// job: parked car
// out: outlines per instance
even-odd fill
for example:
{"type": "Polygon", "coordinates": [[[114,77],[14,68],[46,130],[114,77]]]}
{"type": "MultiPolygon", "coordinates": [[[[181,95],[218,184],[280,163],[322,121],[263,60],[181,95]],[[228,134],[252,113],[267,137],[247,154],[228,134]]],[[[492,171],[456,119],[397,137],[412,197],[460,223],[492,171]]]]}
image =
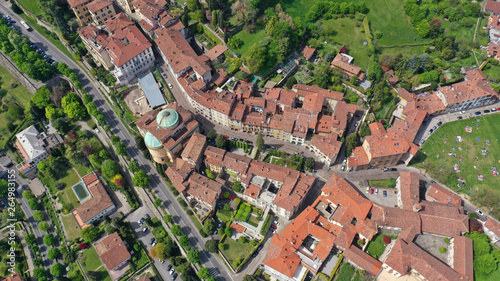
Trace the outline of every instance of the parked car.
{"type": "Polygon", "coordinates": [[[383,171],[385,172],[390,170],[390,169],[386,167],[382,169],[384,170],[383,171]]]}
{"type": "Polygon", "coordinates": [[[390,171],[397,171],[397,168],[391,168],[390,171]]]}
{"type": "Polygon", "coordinates": [[[162,265],[163,264],[165,263],[165,260],[162,260],[160,261],[162,265]]]}
{"type": "Polygon", "coordinates": [[[154,239],[156,238],[152,238],[150,241],[150,245],[153,245],[151,244],[155,243],[156,240],[154,239]]]}
{"type": "Polygon", "coordinates": [[[172,280],[175,280],[177,278],[178,274],[179,273],[174,273],[174,276],[173,274],[172,280]]]}
{"type": "Polygon", "coordinates": [[[251,256],[253,258],[255,258],[259,253],[257,250],[253,252],[251,256]]]}
{"type": "Polygon", "coordinates": [[[366,189],[366,193],[369,193],[370,191],[370,187],[367,187],[366,189]]]}
{"type": "Polygon", "coordinates": [[[371,188],[370,191],[371,194],[374,194],[374,188],[371,188]]]}
{"type": "Polygon", "coordinates": [[[150,246],[155,247],[155,245],[158,243],[156,241],[150,246]]]}
{"type": "Polygon", "coordinates": [[[492,108],[491,111],[492,112],[496,112],[498,110],[496,108],[492,108]]]}
{"type": "Polygon", "coordinates": [[[145,226],[142,230],[142,232],[146,232],[148,229],[147,225],[146,228],[145,226]]]}
{"type": "Polygon", "coordinates": [[[490,110],[485,110],[482,112],[486,113],[490,113],[490,110]]]}
{"type": "Polygon", "coordinates": [[[169,272],[171,275],[175,273],[175,268],[171,268],[171,270],[169,272]]]}
{"type": "Polygon", "coordinates": [[[435,131],[437,128],[437,126],[435,126],[431,129],[435,131]]]}
{"type": "Polygon", "coordinates": [[[479,111],[474,113],[476,114],[474,115],[481,115],[481,112],[479,111]]]}
{"type": "Polygon", "coordinates": [[[172,264],[169,264],[166,269],[168,271],[170,271],[172,268],[172,264]]]}
{"type": "Polygon", "coordinates": [[[457,118],[458,120],[462,120],[464,118],[462,116],[458,116],[457,118]]]}
{"type": "Polygon", "coordinates": [[[465,114],[465,111],[461,111],[460,114],[465,114]]]}
{"type": "Polygon", "coordinates": [[[278,228],[274,225],[269,226],[271,227],[271,229],[275,230],[278,228]]]}
{"type": "Polygon", "coordinates": [[[383,196],[386,197],[387,197],[387,192],[385,189],[383,192],[383,196]]]}
{"type": "Polygon", "coordinates": [[[422,139],[420,142],[420,144],[423,144],[425,141],[425,139],[422,139]]]}
{"type": "Polygon", "coordinates": [[[441,126],[443,124],[440,120],[437,124],[437,126],[441,126]]]}
{"type": "Polygon", "coordinates": [[[345,171],[345,166],[343,163],[341,166],[341,170],[344,171],[345,171]]]}
{"type": "Polygon", "coordinates": [[[170,82],[168,85],[169,89],[173,89],[173,86],[170,82]]]}
{"type": "Polygon", "coordinates": [[[480,210],[478,208],[476,211],[477,214],[482,216],[483,215],[485,214],[480,210]]]}
{"type": "Polygon", "coordinates": [[[257,251],[259,251],[264,247],[262,246],[264,245],[260,244],[257,249],[257,251]]]}
{"type": "Polygon", "coordinates": [[[378,195],[378,189],[375,189],[375,195],[378,195]]]}

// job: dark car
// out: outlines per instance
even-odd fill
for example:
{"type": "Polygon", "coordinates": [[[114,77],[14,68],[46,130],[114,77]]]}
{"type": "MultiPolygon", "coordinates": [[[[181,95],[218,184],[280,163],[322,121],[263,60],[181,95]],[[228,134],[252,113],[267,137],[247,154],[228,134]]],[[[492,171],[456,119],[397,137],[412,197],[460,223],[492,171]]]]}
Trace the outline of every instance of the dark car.
{"type": "Polygon", "coordinates": [[[458,116],[457,118],[458,120],[462,120],[464,118],[462,116],[458,116]]]}
{"type": "Polygon", "coordinates": [[[387,191],[384,190],[383,192],[383,196],[386,197],[387,197],[387,191]]]}
{"type": "Polygon", "coordinates": [[[172,278],[172,280],[175,280],[177,278],[178,274],[179,273],[175,273],[172,278]]]}
{"type": "Polygon", "coordinates": [[[150,214],[145,214],[144,218],[145,216],[145,219],[151,219],[149,215],[150,214]]]}
{"type": "Polygon", "coordinates": [[[254,251],[251,256],[253,258],[255,258],[259,253],[259,251],[254,251]]]}
{"type": "Polygon", "coordinates": [[[476,114],[474,115],[481,115],[481,112],[479,111],[474,113],[476,114]]]}
{"type": "Polygon", "coordinates": [[[490,110],[485,110],[482,112],[486,113],[490,113],[490,110]]]}
{"type": "Polygon", "coordinates": [[[169,264],[166,269],[168,270],[166,271],[170,271],[172,269],[172,265],[170,264],[169,264]]]}
{"type": "Polygon", "coordinates": [[[261,245],[258,246],[257,251],[260,251],[263,247],[262,243],[261,245]]]}
{"type": "Polygon", "coordinates": [[[441,121],[437,123],[437,126],[441,126],[443,123],[441,121]]]}
{"type": "Polygon", "coordinates": [[[390,171],[397,171],[397,168],[391,168],[390,171]]]}

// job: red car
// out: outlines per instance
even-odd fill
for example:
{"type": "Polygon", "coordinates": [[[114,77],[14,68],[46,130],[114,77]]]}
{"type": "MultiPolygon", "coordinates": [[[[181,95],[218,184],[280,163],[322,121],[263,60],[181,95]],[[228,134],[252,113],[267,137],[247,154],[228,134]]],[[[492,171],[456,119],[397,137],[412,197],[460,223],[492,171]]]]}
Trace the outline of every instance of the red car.
{"type": "Polygon", "coordinates": [[[274,231],[275,230],[278,228],[274,225],[271,225],[271,227],[274,231]]]}
{"type": "Polygon", "coordinates": [[[371,194],[374,194],[374,188],[371,188],[370,191],[371,194]]]}
{"type": "Polygon", "coordinates": [[[223,136],[226,137],[227,139],[230,138],[226,135],[223,136]]]}

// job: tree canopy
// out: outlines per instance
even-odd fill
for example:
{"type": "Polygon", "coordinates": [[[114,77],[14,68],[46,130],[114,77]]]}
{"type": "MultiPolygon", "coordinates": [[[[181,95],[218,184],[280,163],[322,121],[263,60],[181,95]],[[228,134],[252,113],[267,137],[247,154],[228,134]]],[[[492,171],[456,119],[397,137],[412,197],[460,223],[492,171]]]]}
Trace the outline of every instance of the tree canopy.
{"type": "Polygon", "coordinates": [[[47,234],[43,237],[43,241],[45,245],[50,246],[54,245],[55,241],[55,238],[53,234],[47,234]]]}
{"type": "Polygon", "coordinates": [[[133,178],[133,181],[136,186],[141,187],[146,187],[150,179],[150,177],[142,170],[141,170],[135,174],[133,178]]]}
{"type": "Polygon", "coordinates": [[[98,237],[99,233],[99,229],[98,229],[94,226],[91,225],[83,229],[80,234],[84,241],[88,243],[92,243],[98,237]]]}

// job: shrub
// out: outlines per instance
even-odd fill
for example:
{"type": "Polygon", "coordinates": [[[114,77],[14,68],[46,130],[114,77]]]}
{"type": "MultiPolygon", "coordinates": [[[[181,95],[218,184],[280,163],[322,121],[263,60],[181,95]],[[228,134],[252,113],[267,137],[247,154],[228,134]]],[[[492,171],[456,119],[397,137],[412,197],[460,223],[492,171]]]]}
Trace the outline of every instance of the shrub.
{"type": "Polygon", "coordinates": [[[243,243],[245,243],[247,240],[246,236],[242,236],[244,235],[240,236],[238,239],[238,242],[243,243]]]}
{"type": "Polygon", "coordinates": [[[226,200],[228,198],[230,193],[228,192],[224,192],[223,195],[223,196],[226,200]]]}
{"type": "Polygon", "coordinates": [[[252,246],[255,247],[256,246],[258,242],[256,240],[252,240],[248,243],[252,246]]]}
{"type": "Polygon", "coordinates": [[[65,183],[60,182],[56,182],[55,184],[55,188],[58,188],[56,189],[61,190],[65,188],[65,183]]]}
{"type": "Polygon", "coordinates": [[[207,237],[207,235],[203,229],[200,229],[199,232],[202,237],[205,238],[207,237]]]}
{"type": "Polygon", "coordinates": [[[439,252],[442,253],[443,253],[447,252],[447,248],[443,247],[441,247],[440,249],[439,247],[439,252]]]}
{"type": "Polygon", "coordinates": [[[445,241],[448,245],[450,243],[450,239],[448,238],[444,238],[444,243],[445,241]]]}
{"type": "Polygon", "coordinates": [[[391,243],[391,238],[388,236],[384,236],[383,239],[384,243],[387,244],[391,243]]]}

